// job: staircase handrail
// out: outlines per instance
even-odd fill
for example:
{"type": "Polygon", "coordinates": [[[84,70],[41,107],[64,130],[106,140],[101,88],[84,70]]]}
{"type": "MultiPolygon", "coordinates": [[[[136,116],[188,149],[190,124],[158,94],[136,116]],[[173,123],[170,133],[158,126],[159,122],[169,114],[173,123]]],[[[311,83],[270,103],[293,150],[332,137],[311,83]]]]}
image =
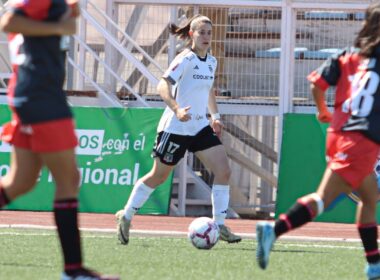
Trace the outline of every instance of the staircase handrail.
{"type": "MultiPolygon", "coordinates": [[[[122,46],[120,44],[116,39],[105,30],[105,28],[98,23],[84,8],[81,8],[83,18],[87,20],[98,32],[100,32],[103,37],[124,56],[130,61],[131,61],[138,70],[142,72],[147,79],[156,87],[158,83],[158,79],[149,71],[147,69],[140,60],[139,60],[122,46]]],[[[135,97],[138,98],[139,94],[135,97]]]]}
{"type": "MultiPolygon", "coordinates": [[[[80,45],[84,47],[106,70],[126,88],[137,98],[137,100],[141,102],[144,106],[149,107],[151,106],[132,88],[108,65],[97,55],[95,51],[94,51],[77,35],[73,35],[73,38],[80,43],[80,45]]],[[[108,95],[108,94],[103,91],[104,93],[108,95]]],[[[95,83],[94,81],[91,82],[95,83]]]]}
{"type": "Polygon", "coordinates": [[[158,70],[162,73],[164,73],[164,71],[158,63],[141,47],[140,48],[139,44],[122,29],[119,26],[119,25],[114,22],[105,12],[101,10],[95,5],[89,1],[87,2],[99,13],[115,28],[124,36],[126,40],[134,46],[150,63],[157,67],[158,70]]]}
{"type": "Polygon", "coordinates": [[[77,70],[78,70],[81,75],[91,83],[98,92],[100,94],[106,98],[107,100],[111,102],[111,104],[115,106],[116,107],[124,107],[123,105],[109,94],[104,91],[95,81],[93,81],[89,75],[79,67],[71,57],[67,57],[68,62],[77,70]]]}

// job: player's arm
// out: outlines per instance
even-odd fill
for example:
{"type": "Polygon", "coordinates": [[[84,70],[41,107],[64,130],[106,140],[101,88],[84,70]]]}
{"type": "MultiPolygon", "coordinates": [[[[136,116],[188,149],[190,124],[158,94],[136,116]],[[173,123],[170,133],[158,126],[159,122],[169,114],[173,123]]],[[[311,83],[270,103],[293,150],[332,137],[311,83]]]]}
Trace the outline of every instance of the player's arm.
{"type": "Polygon", "coordinates": [[[220,113],[219,115],[218,108],[216,100],[216,97],[213,90],[211,90],[209,94],[208,107],[208,109],[211,115],[211,125],[214,131],[217,135],[219,138],[221,135],[222,129],[224,126],[223,122],[221,120],[220,113]]]}
{"type": "Polygon", "coordinates": [[[191,119],[191,115],[189,113],[190,106],[188,106],[184,108],[180,108],[178,104],[171,94],[170,84],[168,80],[166,78],[162,78],[159,82],[157,88],[157,90],[163,100],[170,109],[174,112],[176,116],[179,120],[184,122],[189,120],[191,119]]]}
{"type": "Polygon", "coordinates": [[[345,49],[340,51],[333,55],[329,58],[316,70],[309,74],[307,78],[311,84],[311,92],[313,96],[318,112],[317,117],[319,121],[324,122],[330,122],[332,118],[332,115],[329,111],[327,105],[325,101],[325,93],[330,86],[336,86],[339,80],[341,75],[340,64],[340,58],[346,55],[347,49],[345,49]]]}
{"type": "MultiPolygon", "coordinates": [[[[218,109],[215,95],[213,90],[211,90],[209,94],[208,105],[208,109],[211,115],[217,115],[218,113],[218,109]]],[[[220,116],[216,118],[219,119],[220,119],[220,116]]]]}
{"type": "Polygon", "coordinates": [[[0,20],[0,27],[2,31],[9,33],[20,33],[27,36],[38,36],[71,35],[76,32],[76,22],[74,17],[69,17],[58,22],[46,22],[34,20],[24,16],[15,13],[11,11],[9,11],[2,16],[0,20]]]}
{"type": "Polygon", "coordinates": [[[311,90],[313,97],[315,103],[317,108],[318,114],[317,112],[317,117],[319,121],[326,123],[330,122],[332,118],[332,114],[329,112],[325,99],[325,90],[322,89],[313,83],[311,83],[311,90]]]}

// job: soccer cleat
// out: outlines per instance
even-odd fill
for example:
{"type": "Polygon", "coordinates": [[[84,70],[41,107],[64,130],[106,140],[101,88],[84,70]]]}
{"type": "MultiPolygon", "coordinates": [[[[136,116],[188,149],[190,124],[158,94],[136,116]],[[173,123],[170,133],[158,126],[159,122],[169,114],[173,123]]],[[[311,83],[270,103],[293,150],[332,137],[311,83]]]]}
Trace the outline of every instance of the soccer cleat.
{"type": "Polygon", "coordinates": [[[129,221],[125,218],[124,214],[124,210],[120,210],[115,214],[117,221],[117,228],[118,238],[122,245],[127,245],[129,241],[129,232],[131,225],[131,221],[129,221]]]}
{"type": "Polygon", "coordinates": [[[86,268],[82,268],[75,270],[70,273],[68,272],[63,272],[61,276],[61,280],[119,280],[121,279],[117,276],[111,276],[101,275],[98,273],[86,268]]]}
{"type": "Polygon", "coordinates": [[[373,264],[368,263],[366,268],[365,271],[366,274],[368,279],[371,280],[380,279],[380,262],[373,264]]]}
{"type": "Polygon", "coordinates": [[[258,264],[259,265],[261,269],[266,269],[267,266],[269,261],[269,255],[274,243],[276,239],[276,237],[274,231],[274,226],[272,223],[266,222],[259,222],[256,226],[256,234],[257,242],[256,257],[258,264]]]}
{"type": "Polygon", "coordinates": [[[227,226],[223,225],[219,225],[219,238],[220,240],[225,241],[229,243],[237,243],[241,241],[242,239],[240,236],[236,235],[230,231],[230,230],[227,226]]]}

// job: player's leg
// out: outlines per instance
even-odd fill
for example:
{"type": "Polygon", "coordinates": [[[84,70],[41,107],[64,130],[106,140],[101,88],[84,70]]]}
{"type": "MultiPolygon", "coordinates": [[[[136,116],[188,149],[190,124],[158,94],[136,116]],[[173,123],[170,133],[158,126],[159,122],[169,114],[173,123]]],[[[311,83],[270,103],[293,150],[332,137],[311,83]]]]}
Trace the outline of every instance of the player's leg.
{"type": "Polygon", "coordinates": [[[229,204],[230,191],[229,182],[231,172],[230,168],[228,164],[226,153],[223,145],[218,145],[207,149],[195,153],[195,154],[205,166],[206,168],[214,174],[214,180],[212,188],[212,194],[211,196],[213,209],[213,218],[219,225],[223,225],[226,217],[229,204]]]}
{"type": "Polygon", "coordinates": [[[127,245],[129,241],[129,233],[131,225],[131,221],[133,217],[149,198],[155,189],[157,187],[165,181],[174,167],[173,165],[167,165],[159,161],[161,160],[155,157],[154,163],[152,169],[148,173],[138,180],[134,186],[131,194],[124,208],[116,213],[117,224],[118,238],[121,244],[127,245]]]}
{"type": "Polygon", "coordinates": [[[214,184],[221,185],[228,185],[230,180],[231,172],[224,146],[222,145],[217,145],[207,149],[195,152],[195,154],[201,161],[205,166],[208,169],[213,173],[214,177],[214,184]]]}
{"type": "Polygon", "coordinates": [[[298,199],[296,203],[285,215],[281,215],[280,219],[275,224],[274,230],[277,237],[288,231],[301,226],[314,219],[318,215],[320,215],[341,193],[350,193],[352,189],[350,184],[345,181],[340,175],[328,168],[327,168],[316,192],[305,196],[298,199]]]}
{"type": "Polygon", "coordinates": [[[376,216],[376,209],[378,198],[377,180],[374,174],[371,174],[364,179],[357,191],[360,197],[361,201],[358,203],[356,220],[359,234],[363,245],[367,262],[366,272],[368,279],[378,279],[380,276],[380,257],[377,240],[378,234],[376,216]]]}
{"type": "Polygon", "coordinates": [[[42,161],[47,167],[53,176],[56,185],[56,189],[54,203],[54,216],[61,245],[64,258],[65,270],[67,273],[71,270],[80,269],[82,266],[82,257],[80,241],[80,235],[78,227],[78,201],[77,199],[80,176],[77,167],[75,156],[74,149],[68,149],[68,150],[57,152],[43,153],[39,154],[42,161]]]}
{"type": "Polygon", "coordinates": [[[6,205],[19,196],[28,192],[33,188],[39,176],[42,164],[38,156],[34,153],[29,150],[13,146],[11,154],[10,165],[10,170],[5,176],[0,179],[0,209],[6,205]]]}
{"type": "Polygon", "coordinates": [[[129,198],[128,202],[125,207],[125,217],[130,221],[134,215],[143,205],[148,199],[152,192],[167,179],[170,173],[176,165],[167,165],[161,162],[159,158],[155,158],[152,169],[146,174],[137,181],[129,198]]]}
{"type": "Polygon", "coordinates": [[[118,277],[112,276],[103,276],[82,266],[82,261],[81,242],[78,224],[78,194],[80,179],[80,175],[77,166],[74,148],[58,152],[41,153],[40,156],[44,165],[46,165],[53,177],[56,185],[56,189],[54,205],[54,216],[61,245],[64,259],[64,272],[61,277],[66,280],[76,279],[91,279],[95,280],[108,279],[119,279],[118,277]]]}
{"type": "Polygon", "coordinates": [[[325,208],[329,206],[340,194],[344,193],[348,194],[352,191],[351,185],[344,180],[340,175],[328,168],[327,168],[316,192],[305,196],[299,199],[295,205],[287,212],[292,214],[285,214],[281,220],[282,227],[275,227],[276,237],[284,233],[288,230],[301,226],[310,221],[323,212],[325,208]]]}
{"type": "Polygon", "coordinates": [[[229,204],[230,196],[230,190],[229,181],[231,172],[224,146],[220,144],[219,145],[213,146],[204,150],[197,151],[195,154],[205,166],[208,169],[214,174],[214,182],[212,188],[212,204],[213,218],[220,227],[220,239],[230,243],[241,242],[241,237],[232,233],[229,228],[225,226],[225,220],[229,204]]]}
{"type": "Polygon", "coordinates": [[[322,213],[325,207],[327,207],[342,193],[349,193],[351,190],[351,186],[339,175],[327,167],[322,180],[318,188],[317,192],[301,197],[285,214],[281,214],[274,224],[266,222],[262,222],[257,224],[256,228],[258,245],[256,255],[259,266],[263,269],[267,267],[269,260],[269,255],[275,241],[279,236],[289,231],[299,227],[313,220],[318,215],[322,213]]]}
{"type": "Polygon", "coordinates": [[[361,133],[353,132],[329,132],[327,136],[326,152],[329,159],[327,167],[321,182],[316,193],[309,194],[299,199],[295,205],[289,209],[287,213],[280,215],[279,219],[275,221],[274,226],[267,223],[261,223],[257,225],[258,239],[258,244],[257,259],[260,267],[264,269],[267,265],[269,258],[269,253],[275,240],[281,235],[310,221],[322,212],[333,203],[335,199],[343,193],[347,194],[351,192],[353,188],[357,188],[366,176],[373,171],[374,165],[378,150],[377,145],[364,137],[361,133]],[[269,238],[264,237],[268,233],[269,238]],[[341,155],[345,155],[343,160],[341,155]],[[264,236],[259,233],[264,232],[264,236]]]}
{"type": "Polygon", "coordinates": [[[118,237],[121,244],[127,245],[129,241],[129,232],[131,225],[131,221],[133,217],[149,198],[153,191],[157,187],[165,181],[175,166],[184,155],[186,151],[186,142],[187,136],[182,136],[164,132],[160,132],[157,136],[152,155],[154,158],[153,166],[151,170],[137,181],[133,188],[132,192],[124,208],[116,213],[118,237]]]}

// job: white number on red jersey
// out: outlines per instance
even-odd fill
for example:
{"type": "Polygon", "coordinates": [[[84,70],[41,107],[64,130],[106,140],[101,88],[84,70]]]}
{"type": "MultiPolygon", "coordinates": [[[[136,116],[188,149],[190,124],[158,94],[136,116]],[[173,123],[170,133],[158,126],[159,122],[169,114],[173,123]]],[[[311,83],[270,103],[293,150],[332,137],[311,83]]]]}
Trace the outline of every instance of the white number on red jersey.
{"type": "Polygon", "coordinates": [[[10,57],[12,65],[22,65],[25,61],[26,58],[25,54],[21,54],[19,53],[20,47],[24,42],[24,38],[22,34],[17,34],[11,39],[9,43],[9,47],[10,57]]]}
{"type": "Polygon", "coordinates": [[[351,84],[352,86],[352,90],[351,97],[346,100],[343,104],[342,109],[343,112],[347,113],[351,112],[351,116],[363,117],[367,117],[370,113],[372,109],[374,101],[374,95],[379,87],[380,79],[379,75],[375,72],[371,71],[367,71],[363,76],[361,73],[356,74],[351,84]]]}

